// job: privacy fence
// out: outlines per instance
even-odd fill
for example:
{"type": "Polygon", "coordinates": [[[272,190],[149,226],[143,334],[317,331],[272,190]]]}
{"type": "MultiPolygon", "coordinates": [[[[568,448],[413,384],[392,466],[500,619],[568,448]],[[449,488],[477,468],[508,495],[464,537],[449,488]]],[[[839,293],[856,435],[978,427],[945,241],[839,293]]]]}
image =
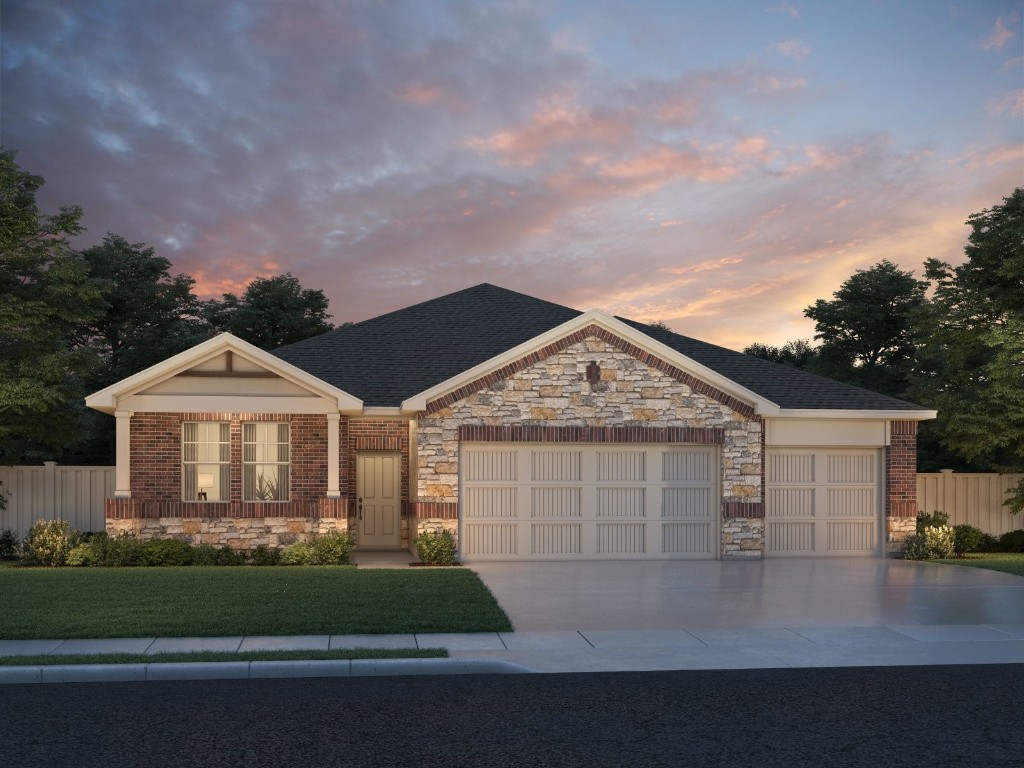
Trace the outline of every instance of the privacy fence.
{"type": "MultiPolygon", "coordinates": [[[[99,531],[104,529],[104,499],[114,495],[114,467],[63,466],[48,462],[40,467],[0,467],[0,491],[6,498],[6,511],[0,510],[0,529],[11,528],[22,538],[36,519],[65,518],[76,530],[99,531]]],[[[1012,516],[1003,504],[1008,489],[1015,486],[1024,475],[972,474],[941,472],[917,474],[917,494],[919,510],[929,513],[936,510],[946,512],[952,525],[969,523],[994,536],[1024,526],[1024,513],[1012,516]]]]}

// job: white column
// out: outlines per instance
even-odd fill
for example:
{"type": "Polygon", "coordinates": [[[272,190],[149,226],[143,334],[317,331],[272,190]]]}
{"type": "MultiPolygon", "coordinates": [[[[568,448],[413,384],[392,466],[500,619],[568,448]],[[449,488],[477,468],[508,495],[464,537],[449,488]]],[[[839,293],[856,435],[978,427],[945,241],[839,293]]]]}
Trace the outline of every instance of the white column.
{"type": "Polygon", "coordinates": [[[131,494],[130,485],[130,426],[131,412],[117,411],[115,415],[116,421],[116,457],[115,480],[115,497],[124,498],[130,498],[131,494]]]}
{"type": "Polygon", "coordinates": [[[339,475],[340,453],[340,413],[328,413],[326,416],[327,420],[328,434],[327,457],[328,468],[327,473],[327,496],[333,498],[340,498],[340,480],[339,475]]]}

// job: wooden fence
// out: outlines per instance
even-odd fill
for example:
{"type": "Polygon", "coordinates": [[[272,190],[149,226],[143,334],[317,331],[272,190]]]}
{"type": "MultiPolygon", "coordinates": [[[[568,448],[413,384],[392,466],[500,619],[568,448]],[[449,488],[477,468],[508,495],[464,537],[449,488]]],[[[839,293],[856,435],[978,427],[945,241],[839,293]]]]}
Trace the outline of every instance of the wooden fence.
{"type": "Polygon", "coordinates": [[[0,467],[0,491],[6,499],[6,510],[0,510],[0,529],[12,529],[22,539],[35,520],[62,518],[68,521],[73,528],[83,531],[103,531],[105,526],[104,499],[114,495],[115,485],[114,467],[61,466],[47,461],[43,466],[0,467]]]}
{"type": "Polygon", "coordinates": [[[1011,515],[1008,507],[1001,506],[1007,498],[1007,490],[1016,486],[1024,475],[1011,475],[941,472],[937,473],[918,473],[917,478],[917,494],[919,510],[926,513],[941,511],[949,515],[949,525],[970,524],[989,534],[997,536],[1008,531],[1024,528],[1024,513],[1011,515]]]}

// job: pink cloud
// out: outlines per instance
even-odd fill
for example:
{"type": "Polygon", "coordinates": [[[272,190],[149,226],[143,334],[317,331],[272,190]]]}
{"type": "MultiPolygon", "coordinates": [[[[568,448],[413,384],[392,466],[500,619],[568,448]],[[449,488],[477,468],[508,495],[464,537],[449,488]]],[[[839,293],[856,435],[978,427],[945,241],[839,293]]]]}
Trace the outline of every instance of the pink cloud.
{"type": "Polygon", "coordinates": [[[1024,115],[1024,88],[1010,92],[995,100],[988,105],[988,109],[989,113],[995,116],[1007,115],[1013,117],[1019,117],[1024,115]]]}
{"type": "Polygon", "coordinates": [[[987,50],[999,50],[1015,35],[1006,25],[1002,17],[996,19],[994,28],[990,35],[982,42],[982,47],[987,50]]]}
{"type": "Polygon", "coordinates": [[[811,53],[810,47],[798,39],[795,38],[774,44],[768,48],[774,51],[785,57],[801,60],[811,53]]]}
{"type": "Polygon", "coordinates": [[[788,15],[792,18],[800,18],[800,12],[796,7],[789,3],[782,3],[769,7],[767,10],[788,15]]]}

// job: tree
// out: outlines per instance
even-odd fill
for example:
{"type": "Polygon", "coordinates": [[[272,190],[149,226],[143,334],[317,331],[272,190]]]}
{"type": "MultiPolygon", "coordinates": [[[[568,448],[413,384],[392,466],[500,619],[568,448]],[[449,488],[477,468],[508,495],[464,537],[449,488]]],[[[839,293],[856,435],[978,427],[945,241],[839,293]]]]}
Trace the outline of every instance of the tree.
{"type": "Polygon", "coordinates": [[[102,312],[92,320],[79,325],[77,343],[95,350],[105,364],[90,383],[98,389],[138,372],[203,340],[210,335],[209,327],[201,317],[201,302],[192,294],[193,278],[185,274],[170,275],[170,262],[142,243],[131,243],[116,234],[108,234],[101,245],[83,251],[91,276],[102,288],[102,312]]]}
{"type": "MultiPolygon", "coordinates": [[[[972,228],[965,251],[968,260],[956,267],[931,258],[926,264],[926,276],[935,284],[925,343],[918,357],[918,373],[911,392],[916,398],[940,411],[933,428],[939,443],[978,471],[1024,472],[1024,188],[1018,188],[1001,204],[971,216],[966,223],[972,228]]],[[[1024,508],[1024,482],[1020,483],[1007,503],[1015,513],[1024,508]]]]}
{"type": "Polygon", "coordinates": [[[743,349],[742,353],[799,369],[807,369],[812,368],[818,356],[818,350],[810,345],[807,340],[787,341],[783,346],[776,347],[760,343],[754,343],[743,349]]]}
{"type": "Polygon", "coordinates": [[[81,208],[63,205],[55,215],[41,214],[35,196],[45,180],[18,167],[15,151],[0,149],[0,462],[19,463],[49,458],[78,438],[76,405],[84,394],[82,377],[95,362],[92,351],[74,348],[69,341],[76,327],[93,319],[99,311],[100,287],[89,278],[86,262],[72,250],[68,238],[81,233],[81,208]]]}
{"type": "Polygon", "coordinates": [[[321,289],[303,289],[298,279],[290,273],[277,276],[252,280],[241,298],[232,293],[224,294],[222,300],[206,301],[202,314],[215,330],[228,332],[263,349],[271,349],[332,330],[333,326],[328,320],[328,301],[321,289]]]}
{"type": "Polygon", "coordinates": [[[820,341],[819,356],[814,368],[823,375],[897,397],[904,397],[917,348],[919,319],[926,307],[926,282],[916,280],[911,272],[901,270],[890,261],[884,260],[869,269],[856,271],[835,293],[832,301],[820,300],[804,310],[804,315],[816,322],[815,339],[820,341]]]}

